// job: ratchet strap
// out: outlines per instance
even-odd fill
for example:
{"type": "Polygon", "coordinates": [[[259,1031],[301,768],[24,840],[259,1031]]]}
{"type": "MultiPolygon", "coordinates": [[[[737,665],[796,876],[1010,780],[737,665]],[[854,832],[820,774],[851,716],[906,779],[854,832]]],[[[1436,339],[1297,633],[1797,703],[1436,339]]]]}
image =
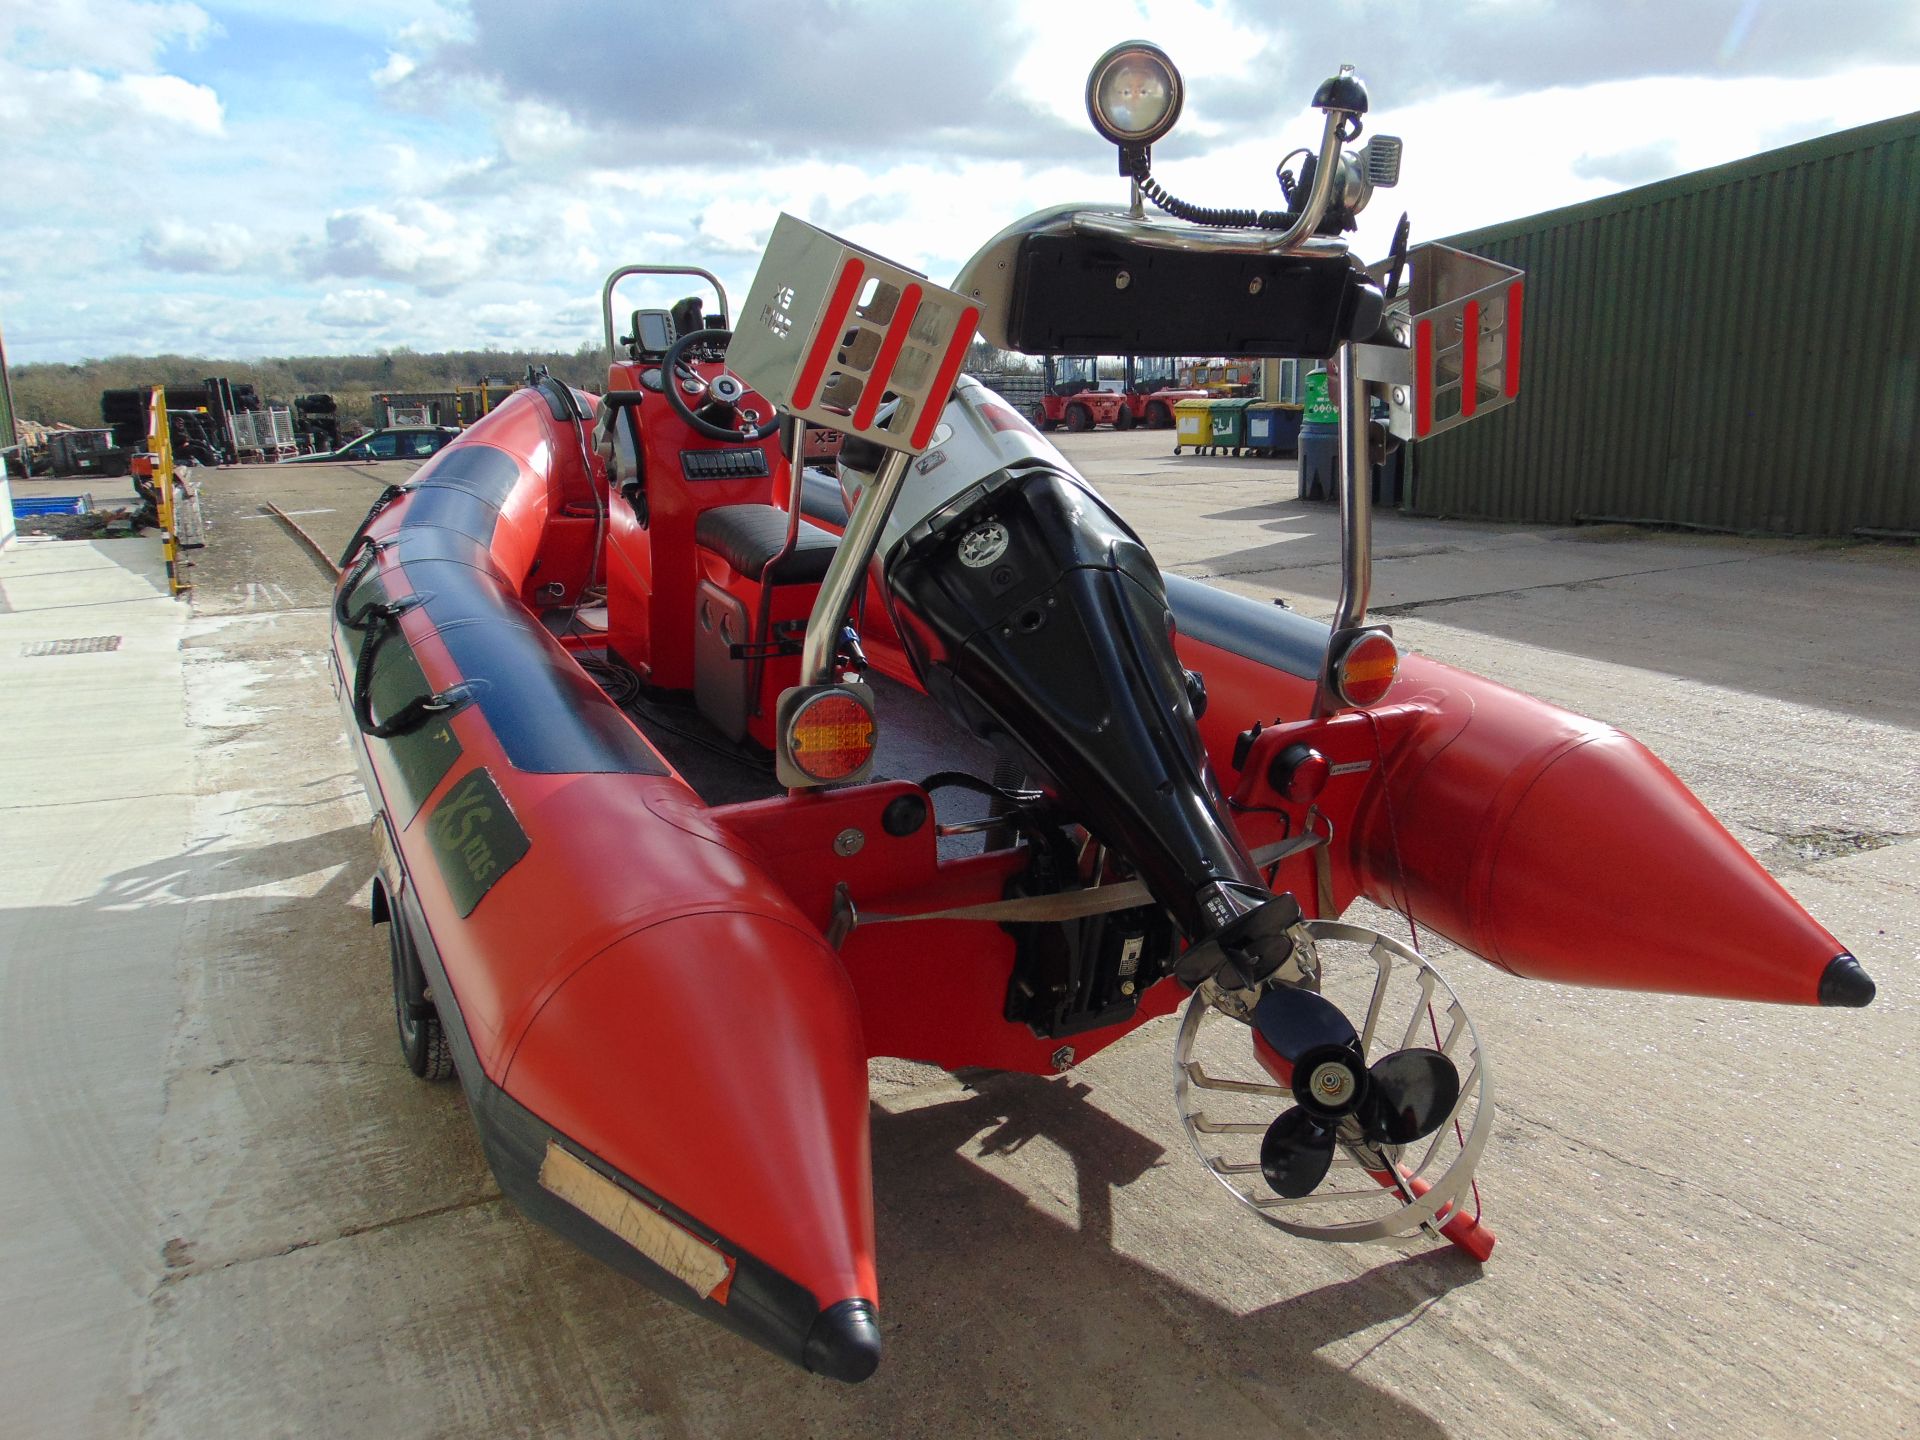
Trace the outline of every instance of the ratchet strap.
{"type": "MultiPolygon", "coordinates": [[[[860,913],[856,922],[862,925],[940,920],[962,920],[1001,923],[1039,923],[1071,920],[1138,907],[1153,902],[1144,882],[1136,879],[1115,884],[909,914],[860,913]]],[[[1251,854],[1257,868],[1264,868],[1308,849],[1324,845],[1325,836],[1306,834],[1255,849],[1251,854]]]]}

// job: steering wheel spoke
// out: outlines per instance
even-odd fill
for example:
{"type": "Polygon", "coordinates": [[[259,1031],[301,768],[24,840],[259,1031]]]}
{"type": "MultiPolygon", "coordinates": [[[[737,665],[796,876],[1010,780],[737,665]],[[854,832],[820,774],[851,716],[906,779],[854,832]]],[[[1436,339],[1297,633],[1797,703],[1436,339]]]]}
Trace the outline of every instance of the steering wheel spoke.
{"type": "Polygon", "coordinates": [[[706,438],[739,444],[761,442],[776,432],[780,417],[767,405],[768,419],[759,420],[760,408],[749,400],[765,405],[764,399],[748,389],[740,379],[724,368],[704,376],[696,367],[693,351],[699,346],[723,348],[729,332],[706,329],[689,332],[676,341],[660,362],[668,382],[662,387],[671,408],[687,426],[706,438]]]}

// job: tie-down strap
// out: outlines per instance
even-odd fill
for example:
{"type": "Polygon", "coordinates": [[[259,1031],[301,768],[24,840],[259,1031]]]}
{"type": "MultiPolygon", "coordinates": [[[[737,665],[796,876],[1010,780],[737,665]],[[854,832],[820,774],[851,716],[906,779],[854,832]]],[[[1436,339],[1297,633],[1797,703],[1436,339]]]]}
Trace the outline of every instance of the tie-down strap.
{"type": "MultiPolygon", "coordinates": [[[[900,914],[855,912],[843,886],[836,896],[833,931],[841,939],[857,925],[943,920],[960,920],[1002,923],[1040,923],[1066,921],[1133,908],[1153,901],[1145,884],[1137,879],[1108,885],[976,904],[934,911],[900,914]]],[[[1250,856],[1261,870],[1299,853],[1325,843],[1324,835],[1306,834],[1254,849],[1250,856]]]]}

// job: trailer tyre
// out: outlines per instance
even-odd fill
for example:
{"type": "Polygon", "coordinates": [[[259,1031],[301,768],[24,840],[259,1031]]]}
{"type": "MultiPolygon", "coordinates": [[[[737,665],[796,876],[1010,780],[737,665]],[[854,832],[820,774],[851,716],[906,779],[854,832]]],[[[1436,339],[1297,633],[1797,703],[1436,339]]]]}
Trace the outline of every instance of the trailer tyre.
{"type": "Polygon", "coordinates": [[[396,1023],[403,1056],[412,1074],[424,1080],[437,1082],[452,1079],[455,1073],[453,1056],[444,1027],[427,995],[423,972],[402,917],[396,910],[387,923],[396,1023]]]}
{"type": "Polygon", "coordinates": [[[1071,405],[1066,412],[1066,426],[1069,431],[1077,433],[1089,430],[1093,423],[1090,411],[1084,405],[1071,405]]]}

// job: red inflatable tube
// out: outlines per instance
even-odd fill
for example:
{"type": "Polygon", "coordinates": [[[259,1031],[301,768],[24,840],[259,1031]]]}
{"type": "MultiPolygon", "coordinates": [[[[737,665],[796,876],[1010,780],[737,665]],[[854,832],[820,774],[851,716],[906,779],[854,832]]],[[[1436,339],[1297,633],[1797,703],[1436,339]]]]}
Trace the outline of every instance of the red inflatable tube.
{"type": "MultiPolygon", "coordinates": [[[[1649,750],[1616,729],[1437,662],[1410,655],[1380,707],[1319,722],[1285,720],[1309,712],[1314,682],[1276,667],[1277,639],[1259,659],[1239,651],[1311,623],[1232,595],[1209,601],[1209,620],[1223,613],[1236,623],[1192,634],[1175,589],[1182,658],[1206,678],[1211,703],[1201,728],[1227,789],[1245,799],[1232,758],[1238,736],[1259,720],[1270,728],[1248,762],[1250,771],[1290,737],[1311,741],[1354,769],[1329,787],[1313,825],[1332,824],[1335,910],[1358,892],[1517,975],[1590,986],[1797,1004],[1866,1004],[1873,986],[1841,943],[1802,908],[1649,750]]],[[[1243,814],[1247,824],[1308,826],[1307,808],[1268,793],[1243,814]]]]}
{"type": "Polygon", "coordinates": [[[410,932],[492,1166],[506,1191],[532,1216],[666,1295],[817,1372],[857,1381],[878,1363],[865,1047],[857,998],[840,959],[743,842],[722,828],[652,746],[576,666],[525,605],[540,556],[568,537],[569,493],[588,483],[562,399],[537,389],[519,394],[418,472],[375,518],[343,581],[335,616],[335,675],[394,857],[383,869],[387,911],[410,932]]]}

